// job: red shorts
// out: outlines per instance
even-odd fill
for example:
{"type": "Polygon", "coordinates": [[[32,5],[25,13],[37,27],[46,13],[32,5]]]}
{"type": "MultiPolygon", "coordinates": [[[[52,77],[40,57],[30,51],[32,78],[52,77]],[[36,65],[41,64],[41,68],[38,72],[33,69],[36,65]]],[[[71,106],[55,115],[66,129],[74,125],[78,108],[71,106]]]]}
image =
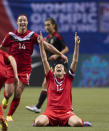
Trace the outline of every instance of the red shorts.
{"type": "Polygon", "coordinates": [[[68,125],[68,121],[70,117],[76,115],[71,111],[67,111],[63,110],[65,111],[59,110],[53,110],[53,111],[49,109],[45,109],[47,110],[42,114],[45,115],[48,117],[49,121],[49,125],[52,126],[67,126],[68,125]]]}
{"type": "MultiPolygon", "coordinates": [[[[20,81],[26,85],[29,85],[30,73],[26,72],[21,72],[23,73],[18,73],[18,78],[19,76],[20,81]]],[[[12,70],[8,70],[9,77],[6,81],[6,84],[9,84],[14,83],[14,74],[12,70]]]]}

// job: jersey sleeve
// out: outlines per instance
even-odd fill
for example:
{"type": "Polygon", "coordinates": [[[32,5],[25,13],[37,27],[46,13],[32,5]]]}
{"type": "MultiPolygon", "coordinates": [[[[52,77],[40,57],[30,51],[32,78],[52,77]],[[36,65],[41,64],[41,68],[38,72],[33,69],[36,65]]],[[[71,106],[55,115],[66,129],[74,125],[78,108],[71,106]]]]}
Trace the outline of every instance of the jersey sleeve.
{"type": "Polygon", "coordinates": [[[50,69],[48,73],[48,74],[45,75],[47,81],[48,80],[49,80],[53,78],[53,71],[52,73],[50,69]]]}
{"type": "Polygon", "coordinates": [[[74,79],[75,73],[70,69],[68,73],[69,78],[72,80],[74,79]]]}
{"type": "Polygon", "coordinates": [[[33,42],[38,45],[40,44],[38,42],[37,39],[39,35],[36,33],[34,33],[33,36],[33,42]]]}
{"type": "Polygon", "coordinates": [[[9,46],[10,38],[9,32],[5,37],[1,44],[3,48],[4,47],[9,47],[10,45],[9,46]]]}

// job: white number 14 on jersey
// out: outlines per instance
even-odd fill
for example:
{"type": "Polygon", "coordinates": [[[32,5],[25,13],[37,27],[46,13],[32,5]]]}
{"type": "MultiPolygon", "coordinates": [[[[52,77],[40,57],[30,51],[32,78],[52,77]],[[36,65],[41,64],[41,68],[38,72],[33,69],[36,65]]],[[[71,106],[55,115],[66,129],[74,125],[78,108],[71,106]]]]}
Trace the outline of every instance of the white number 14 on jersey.
{"type": "Polygon", "coordinates": [[[25,44],[19,43],[19,49],[26,49],[26,48],[25,44]]]}

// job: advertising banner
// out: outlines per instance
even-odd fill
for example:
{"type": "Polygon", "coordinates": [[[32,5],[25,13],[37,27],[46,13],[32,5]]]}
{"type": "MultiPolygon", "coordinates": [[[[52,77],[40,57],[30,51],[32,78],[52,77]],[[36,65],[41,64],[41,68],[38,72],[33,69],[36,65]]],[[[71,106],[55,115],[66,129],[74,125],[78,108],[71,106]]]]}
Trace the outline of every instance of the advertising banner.
{"type": "MultiPolygon", "coordinates": [[[[81,39],[79,54],[79,65],[77,69],[77,76],[80,77],[75,79],[74,86],[80,86],[78,87],[85,86],[108,86],[109,84],[108,79],[106,79],[109,75],[107,68],[109,64],[109,59],[105,58],[109,56],[109,1],[107,0],[72,0],[17,0],[1,0],[0,3],[0,42],[1,42],[6,34],[10,31],[17,29],[17,25],[16,22],[17,18],[20,14],[24,14],[27,15],[29,23],[28,25],[28,29],[38,33],[42,31],[44,38],[47,34],[45,31],[44,25],[44,21],[49,17],[51,17],[55,18],[58,24],[58,31],[64,39],[66,43],[69,48],[69,51],[67,55],[70,58],[72,58],[74,46],[74,32],[77,32],[81,39]],[[99,72],[98,76],[96,76],[96,72],[99,72]],[[96,80],[97,78],[97,83],[95,82],[96,80]],[[85,74],[82,73],[85,72],[85,74]],[[87,83],[89,82],[90,84],[87,83]]],[[[37,72],[37,68],[43,70],[43,68],[41,62],[39,50],[38,46],[35,46],[34,51],[32,58],[34,59],[37,58],[37,60],[32,62],[33,70],[33,72],[36,72],[36,74],[32,73],[30,85],[33,86],[40,86],[43,79],[43,73],[38,73],[37,72]],[[38,76],[40,75],[41,74],[40,80],[38,76]],[[36,83],[36,79],[37,77],[37,81],[36,83]]],[[[68,65],[70,65],[71,61],[69,58],[69,62],[68,65]]]]}

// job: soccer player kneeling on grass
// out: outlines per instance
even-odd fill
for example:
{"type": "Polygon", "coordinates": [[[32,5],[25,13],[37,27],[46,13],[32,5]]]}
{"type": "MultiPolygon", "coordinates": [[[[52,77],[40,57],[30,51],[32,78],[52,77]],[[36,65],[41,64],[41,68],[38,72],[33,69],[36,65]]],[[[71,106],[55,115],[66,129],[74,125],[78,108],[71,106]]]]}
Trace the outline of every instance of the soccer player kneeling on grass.
{"type": "Polygon", "coordinates": [[[43,64],[46,77],[47,85],[47,107],[44,113],[36,118],[33,124],[33,126],[45,126],[49,125],[54,126],[67,126],[65,125],[74,126],[78,126],[76,127],[83,126],[89,126],[93,125],[89,122],[85,122],[75,114],[72,110],[72,84],[74,77],[78,60],[79,49],[80,39],[77,35],[77,33],[75,33],[75,45],[73,57],[69,72],[67,73],[65,72],[64,65],[62,64],[57,64],[54,68],[54,72],[51,71],[50,68],[46,55],[43,43],[42,35],[40,33],[40,37],[38,39],[40,46],[40,51],[43,64]]]}

